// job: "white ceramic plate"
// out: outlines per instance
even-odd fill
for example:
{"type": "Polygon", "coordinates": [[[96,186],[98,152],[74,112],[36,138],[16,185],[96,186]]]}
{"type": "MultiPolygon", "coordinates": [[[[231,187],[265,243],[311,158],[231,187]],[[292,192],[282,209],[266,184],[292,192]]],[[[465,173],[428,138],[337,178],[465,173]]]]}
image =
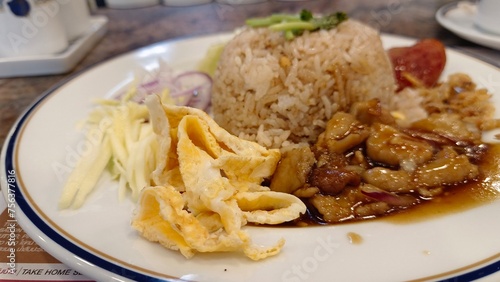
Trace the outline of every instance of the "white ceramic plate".
{"type": "MultiPolygon", "coordinates": [[[[468,281],[484,277],[494,273],[500,269],[500,225],[497,218],[500,213],[500,201],[462,212],[413,223],[398,224],[387,221],[368,221],[364,223],[304,228],[280,228],[246,227],[258,243],[270,245],[283,236],[286,240],[285,248],[279,255],[256,263],[239,254],[199,254],[189,260],[174,252],[142,238],[129,226],[134,206],[129,200],[120,203],[117,199],[117,184],[108,179],[103,179],[83,207],[78,210],[57,210],[57,204],[64,180],[79,154],[83,154],[90,144],[74,126],[84,119],[93,106],[91,102],[94,98],[108,97],[132,81],[135,69],[157,69],[159,58],[163,58],[175,69],[193,69],[210,45],[228,39],[230,35],[222,34],[160,43],[120,56],[89,69],[50,90],[29,108],[12,129],[3,147],[1,158],[2,190],[7,193],[6,180],[15,169],[16,185],[11,191],[15,196],[18,222],[33,239],[55,257],[86,276],[98,280],[128,280],[151,281],[159,280],[230,281],[409,281],[439,280],[468,281]],[[362,244],[353,244],[346,235],[350,232],[358,233],[363,239],[362,244]]],[[[476,81],[498,95],[500,91],[500,71],[478,60],[447,50],[448,60],[445,73],[460,71],[469,73],[476,81]]],[[[413,41],[398,37],[383,35],[385,47],[410,45],[413,41]]],[[[500,108],[500,99],[495,96],[493,102],[500,108]]]]}
{"type": "Polygon", "coordinates": [[[465,39],[478,44],[495,49],[500,50],[500,36],[482,30],[474,24],[474,18],[476,14],[476,7],[474,3],[461,1],[463,2],[456,2],[445,5],[438,10],[436,14],[436,20],[445,28],[465,39]]]}

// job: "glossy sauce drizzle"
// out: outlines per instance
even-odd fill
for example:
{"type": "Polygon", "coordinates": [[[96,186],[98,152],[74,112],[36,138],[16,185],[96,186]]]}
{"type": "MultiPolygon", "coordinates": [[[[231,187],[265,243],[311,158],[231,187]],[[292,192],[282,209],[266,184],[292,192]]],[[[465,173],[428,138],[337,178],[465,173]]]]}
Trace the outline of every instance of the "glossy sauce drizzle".
{"type": "Polygon", "coordinates": [[[422,203],[408,210],[395,214],[379,218],[395,223],[411,223],[463,211],[483,205],[494,201],[500,199],[500,144],[491,144],[486,156],[483,159],[479,165],[482,173],[480,178],[476,181],[451,187],[442,195],[433,199],[422,203]]]}
{"type": "Polygon", "coordinates": [[[358,245],[362,244],[363,240],[363,237],[360,235],[354,232],[348,232],[347,235],[348,238],[350,243],[354,245],[358,245]]]}
{"type": "Polygon", "coordinates": [[[500,199],[500,144],[489,144],[488,151],[479,164],[481,172],[481,176],[475,181],[450,187],[441,195],[429,200],[424,201],[413,207],[394,213],[370,219],[364,219],[339,223],[326,224],[316,220],[314,216],[309,213],[305,215],[299,220],[281,225],[282,226],[296,226],[301,227],[322,225],[351,224],[361,223],[368,220],[382,220],[400,224],[411,223],[463,211],[483,205],[500,199]]]}

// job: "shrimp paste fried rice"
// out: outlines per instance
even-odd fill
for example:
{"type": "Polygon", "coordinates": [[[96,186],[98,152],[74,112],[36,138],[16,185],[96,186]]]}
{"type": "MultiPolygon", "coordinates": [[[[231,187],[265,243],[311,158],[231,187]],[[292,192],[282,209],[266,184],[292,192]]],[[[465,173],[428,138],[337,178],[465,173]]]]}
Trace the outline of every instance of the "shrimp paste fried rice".
{"type": "Polygon", "coordinates": [[[212,101],[212,108],[215,121],[231,133],[270,148],[277,148],[298,143],[313,142],[325,128],[327,122],[335,112],[349,109],[354,102],[378,98],[384,106],[391,108],[396,85],[390,61],[383,47],[378,31],[352,19],[342,23],[336,29],[306,32],[292,40],[286,40],[282,33],[265,28],[247,28],[234,37],[225,47],[215,73],[212,101]]]}

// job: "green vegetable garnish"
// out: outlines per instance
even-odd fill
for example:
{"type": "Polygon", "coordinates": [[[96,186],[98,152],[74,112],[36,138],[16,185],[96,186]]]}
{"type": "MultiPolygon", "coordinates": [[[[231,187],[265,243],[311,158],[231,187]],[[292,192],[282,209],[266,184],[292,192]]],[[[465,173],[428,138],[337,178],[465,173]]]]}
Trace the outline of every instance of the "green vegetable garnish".
{"type": "Polygon", "coordinates": [[[348,19],[347,13],[342,12],[338,12],[325,16],[315,18],[311,11],[303,9],[299,15],[279,14],[274,14],[268,17],[260,18],[251,18],[246,21],[246,25],[256,28],[259,27],[267,27],[276,31],[282,31],[287,39],[291,39],[302,34],[305,30],[312,31],[316,31],[322,29],[329,30],[338,26],[342,22],[348,19]]]}
{"type": "Polygon", "coordinates": [[[303,9],[300,14],[300,19],[304,21],[311,21],[309,20],[313,19],[313,15],[311,11],[304,9],[303,9]]]}

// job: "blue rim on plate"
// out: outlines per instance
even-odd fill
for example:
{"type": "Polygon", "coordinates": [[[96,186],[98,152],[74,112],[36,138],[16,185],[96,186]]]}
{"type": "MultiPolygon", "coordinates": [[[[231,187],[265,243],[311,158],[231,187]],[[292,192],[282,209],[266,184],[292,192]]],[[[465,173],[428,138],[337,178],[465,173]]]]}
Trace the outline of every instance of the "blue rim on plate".
{"type": "MultiPolygon", "coordinates": [[[[48,237],[62,247],[88,263],[96,265],[105,270],[109,271],[122,277],[137,281],[178,281],[180,280],[162,279],[156,278],[133,271],[105,260],[85,250],[69,241],[54,230],[44,222],[31,207],[27,202],[16,180],[13,188],[9,187],[14,193],[16,201],[16,208],[20,208],[23,213],[27,216],[37,229],[38,229],[48,237]]],[[[13,158],[17,138],[26,120],[34,109],[46,98],[61,86],[72,79],[68,79],[62,83],[50,89],[24,113],[15,125],[12,134],[4,146],[6,146],[5,167],[5,173],[12,170],[16,171],[13,158]]],[[[37,238],[33,238],[39,245],[43,245],[44,241],[40,242],[37,238]]]]}

